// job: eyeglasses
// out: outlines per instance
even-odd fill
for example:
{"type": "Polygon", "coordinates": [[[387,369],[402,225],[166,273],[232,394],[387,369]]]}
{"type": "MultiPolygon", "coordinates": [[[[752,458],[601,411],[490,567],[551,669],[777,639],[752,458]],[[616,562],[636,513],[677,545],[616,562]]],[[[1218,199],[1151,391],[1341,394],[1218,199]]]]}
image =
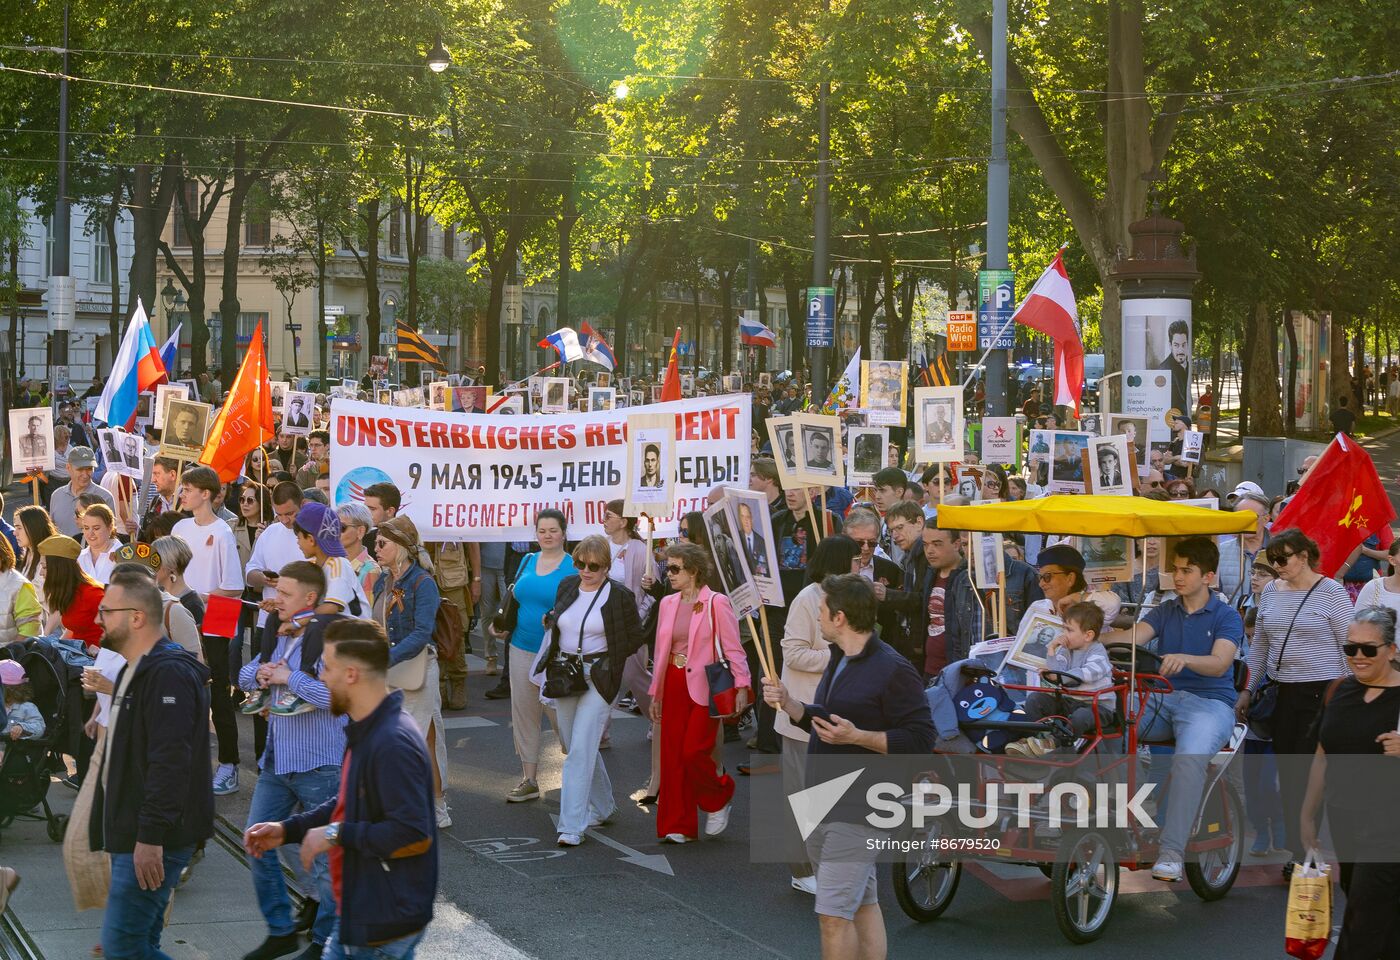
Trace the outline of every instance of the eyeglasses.
{"type": "Polygon", "coordinates": [[[1039,583],[1049,583],[1054,577],[1068,574],[1064,571],[1048,571],[1039,573],[1037,579],[1039,583]]]}
{"type": "Polygon", "coordinates": [[[667,574],[672,576],[680,574],[684,571],[684,567],[680,565],[667,564],[666,569],[667,574]]]}
{"type": "Polygon", "coordinates": [[[1379,645],[1355,643],[1343,643],[1342,649],[1345,656],[1350,657],[1360,656],[1370,659],[1378,658],[1386,645],[1379,645]]]}
{"type": "Polygon", "coordinates": [[[250,496],[244,496],[240,498],[240,502],[250,504],[257,504],[257,498],[250,496]]]}
{"type": "Polygon", "coordinates": [[[1161,481],[1148,480],[1146,484],[1149,488],[1159,488],[1163,485],[1161,481]]]}
{"type": "Polygon", "coordinates": [[[112,608],[100,606],[97,609],[97,617],[104,619],[109,614],[120,612],[135,612],[140,608],[112,608]]]}
{"type": "Polygon", "coordinates": [[[576,561],[576,569],[592,572],[600,572],[608,569],[610,564],[591,562],[576,561]]]}

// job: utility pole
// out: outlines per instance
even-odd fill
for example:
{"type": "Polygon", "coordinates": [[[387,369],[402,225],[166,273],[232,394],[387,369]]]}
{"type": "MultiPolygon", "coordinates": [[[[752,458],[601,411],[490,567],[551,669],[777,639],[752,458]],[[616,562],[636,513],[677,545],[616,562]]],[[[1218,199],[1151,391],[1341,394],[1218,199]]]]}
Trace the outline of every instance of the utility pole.
{"type": "Polygon", "coordinates": [[[49,376],[53,376],[53,367],[68,365],[69,336],[75,321],[75,283],[70,274],[71,209],[68,197],[68,77],[70,68],[69,39],[69,5],[65,2],[63,17],[63,43],[61,76],[59,82],[57,177],[57,190],[52,221],[53,243],[48,295],[48,307],[51,335],[50,339],[49,376]]]}
{"type": "MultiPolygon", "coordinates": [[[[829,275],[829,140],[828,103],[830,92],[830,81],[824,78],[819,89],[818,107],[819,137],[814,203],[814,233],[812,287],[808,292],[807,339],[813,404],[819,405],[825,402],[828,393],[827,380],[828,352],[833,344],[834,318],[830,315],[834,299],[828,289],[829,275]]],[[[824,15],[830,12],[830,0],[824,0],[824,15]]]]}
{"type": "MultiPolygon", "coordinates": [[[[993,0],[991,55],[991,147],[987,178],[987,247],[983,270],[1005,270],[1009,268],[1008,231],[1009,227],[1009,165],[1006,146],[1007,91],[1006,85],[1008,0],[993,0]]],[[[984,378],[987,416],[1005,416],[1007,412],[1008,384],[1008,350],[995,348],[987,357],[984,378]]],[[[979,327],[993,335],[997,334],[1004,321],[998,308],[997,287],[992,287],[990,317],[979,317],[979,327]],[[991,320],[989,331],[984,320],[991,320]]]]}

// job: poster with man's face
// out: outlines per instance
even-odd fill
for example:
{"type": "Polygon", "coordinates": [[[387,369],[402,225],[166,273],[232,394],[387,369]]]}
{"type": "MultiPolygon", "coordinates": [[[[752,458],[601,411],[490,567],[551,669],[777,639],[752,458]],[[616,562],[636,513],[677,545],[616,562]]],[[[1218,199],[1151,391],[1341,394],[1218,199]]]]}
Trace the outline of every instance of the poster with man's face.
{"type": "Polygon", "coordinates": [[[687,397],[693,397],[695,394],[695,377],[690,374],[683,374],[680,378],[682,396],[687,397]]]}
{"type": "Polygon", "coordinates": [[[271,404],[274,413],[279,414],[284,413],[284,408],[286,396],[290,389],[290,383],[286,381],[270,381],[271,399],[271,404]]]}
{"type": "Polygon", "coordinates": [[[1183,446],[1180,458],[1181,462],[1192,464],[1199,464],[1202,458],[1204,435],[1200,430],[1188,430],[1182,433],[1183,446]]]}
{"type": "Polygon", "coordinates": [[[569,398],[572,381],[568,378],[558,378],[548,377],[542,378],[541,391],[542,397],[539,412],[546,414],[562,414],[569,412],[569,398]]]}
{"type": "Polygon", "coordinates": [[[33,471],[46,471],[55,469],[53,430],[54,417],[52,407],[11,409],[9,413],[10,447],[14,473],[18,474],[33,471]]]}
{"type": "Polygon", "coordinates": [[[976,585],[980,589],[996,589],[1001,586],[1000,578],[1005,568],[1005,559],[1002,535],[998,533],[974,532],[971,536],[976,585]]]}
{"type": "Polygon", "coordinates": [[[1129,455],[1127,437],[1120,436],[1093,437],[1089,442],[1090,492],[1098,494],[1131,496],[1133,492],[1132,471],[1132,461],[1129,455]]]}
{"type": "Polygon", "coordinates": [[[785,600],[778,574],[779,562],[776,543],[767,496],[763,492],[731,486],[726,488],[725,496],[721,503],[728,504],[737,546],[751,574],[762,603],[771,606],[785,606],[785,600]]]}
{"type": "Polygon", "coordinates": [[[724,376],[724,390],[728,393],[737,393],[742,391],[743,387],[742,374],[728,374],[724,376]]]}
{"type": "Polygon", "coordinates": [[[772,383],[772,374],[767,372],[759,373],[757,379],[757,386],[764,389],[771,389],[772,383]]]}
{"type": "Polygon", "coordinates": [[[157,385],[154,399],[153,412],[154,426],[158,429],[164,429],[166,422],[166,415],[169,399],[189,399],[190,395],[186,386],[178,383],[174,384],[165,383],[157,385]]]}
{"type": "Polygon", "coordinates": [[[97,431],[107,469],[119,475],[127,476],[137,480],[143,479],[145,446],[140,437],[118,429],[104,429],[97,431]]]}
{"type": "Polygon", "coordinates": [[[431,382],[428,386],[429,392],[429,408],[435,410],[448,410],[450,384],[447,380],[431,382]]]}
{"type": "Polygon", "coordinates": [[[848,430],[847,438],[848,448],[847,481],[849,486],[868,485],[873,483],[874,475],[889,465],[889,427],[853,427],[848,430]]]}
{"type": "Polygon", "coordinates": [[[655,516],[666,516],[674,506],[675,464],[675,418],[667,414],[640,413],[627,416],[627,434],[628,438],[626,496],[624,500],[624,516],[637,516],[643,512],[655,516]]]}
{"type": "Polygon", "coordinates": [[[629,392],[629,405],[633,407],[637,407],[645,405],[645,390],[641,388],[632,388],[629,392]]]}
{"type": "Polygon", "coordinates": [[[589,412],[608,411],[613,410],[616,405],[616,392],[614,388],[608,387],[595,387],[589,387],[588,403],[589,412]]]}
{"type": "Polygon", "coordinates": [[[736,533],[737,524],[729,509],[731,505],[727,495],[704,512],[704,520],[709,537],[712,556],[719,585],[728,596],[737,617],[753,616],[762,600],[736,533]]]}
{"type": "Polygon", "coordinates": [[[1087,478],[1084,474],[1082,453],[1087,449],[1091,438],[1088,433],[1065,431],[1052,431],[1051,436],[1051,454],[1048,489],[1052,492],[1073,493],[1084,493],[1087,478]]]}
{"type": "Polygon", "coordinates": [[[915,390],[915,460],[921,463],[935,463],[962,460],[964,429],[961,386],[945,387],[920,387],[915,390]]]}
{"type": "Polygon", "coordinates": [[[169,403],[166,422],[159,451],[160,456],[183,461],[198,461],[204,448],[212,410],[210,405],[190,400],[172,399],[169,403]]]}
{"type": "Polygon", "coordinates": [[[791,415],[786,417],[770,417],[765,422],[771,448],[779,476],[779,484],[784,489],[803,485],[797,480],[798,464],[796,446],[796,433],[791,415]]]}
{"type": "Polygon", "coordinates": [[[883,360],[871,360],[861,362],[860,407],[867,412],[867,422],[872,425],[904,426],[907,400],[907,364],[901,361],[883,360]]]}
{"type": "Polygon", "coordinates": [[[797,463],[796,477],[799,482],[824,486],[838,486],[842,484],[844,463],[842,457],[840,438],[840,423],[838,417],[807,414],[797,414],[792,417],[796,441],[797,463]]]}
{"type": "Polygon", "coordinates": [[[291,391],[287,395],[282,424],[283,431],[288,434],[304,436],[309,434],[313,428],[315,395],[311,393],[291,391]]]}
{"type": "Polygon", "coordinates": [[[1132,539],[1124,537],[1104,537],[1096,538],[1083,537],[1075,539],[1075,543],[1085,562],[1084,576],[1089,585],[1103,585],[1118,582],[1126,582],[1133,579],[1134,543],[1132,539]]]}
{"type": "Polygon", "coordinates": [[[1127,446],[1134,459],[1139,477],[1146,476],[1149,469],[1149,460],[1148,423],[1146,417],[1117,414],[1109,414],[1107,418],[1107,431],[1109,435],[1121,435],[1125,437],[1127,446]]]}

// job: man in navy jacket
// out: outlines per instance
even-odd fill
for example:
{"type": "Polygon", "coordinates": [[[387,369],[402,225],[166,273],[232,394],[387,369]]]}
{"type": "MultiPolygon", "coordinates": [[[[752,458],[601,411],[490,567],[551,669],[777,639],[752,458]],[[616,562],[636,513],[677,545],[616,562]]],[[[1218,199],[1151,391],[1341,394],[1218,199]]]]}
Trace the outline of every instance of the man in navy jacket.
{"type": "Polygon", "coordinates": [[[326,945],[327,960],[386,955],[409,960],[432,918],[438,876],[437,833],[430,762],[424,738],[402,707],[402,692],[388,693],[389,644],[382,628],[375,622],[348,618],[328,626],[324,638],[321,680],[330,691],[332,712],[349,716],[341,787],[337,795],[316,808],[282,821],[253,824],[245,833],[245,847],[254,857],[285,843],[299,843],[304,864],[327,852],[338,910],[337,925],[326,945]]]}

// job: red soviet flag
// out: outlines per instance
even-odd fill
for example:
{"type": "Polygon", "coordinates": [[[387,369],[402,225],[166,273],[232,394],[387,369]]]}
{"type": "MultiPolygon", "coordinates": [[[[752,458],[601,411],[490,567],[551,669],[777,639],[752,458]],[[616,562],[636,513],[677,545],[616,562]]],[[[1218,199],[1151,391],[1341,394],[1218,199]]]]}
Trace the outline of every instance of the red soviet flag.
{"type": "Polygon", "coordinates": [[[670,352],[668,365],[665,372],[660,398],[661,402],[680,400],[682,396],[678,356],[678,345],[681,332],[681,328],[677,326],[670,352]]]}
{"type": "Polygon", "coordinates": [[[227,398],[213,425],[201,457],[201,462],[215,469],[222,481],[228,483],[238,479],[248,453],[274,437],[269,374],[263,342],[262,325],[259,321],[244,359],[227,398]]]}
{"type": "Polygon", "coordinates": [[[1276,532],[1295,527],[1318,543],[1321,553],[1319,572],[1333,577],[1355,548],[1373,534],[1383,535],[1397,515],[1370,457],[1354,439],[1339,433],[1314,465],[1300,488],[1270,528],[1276,532]]]}

